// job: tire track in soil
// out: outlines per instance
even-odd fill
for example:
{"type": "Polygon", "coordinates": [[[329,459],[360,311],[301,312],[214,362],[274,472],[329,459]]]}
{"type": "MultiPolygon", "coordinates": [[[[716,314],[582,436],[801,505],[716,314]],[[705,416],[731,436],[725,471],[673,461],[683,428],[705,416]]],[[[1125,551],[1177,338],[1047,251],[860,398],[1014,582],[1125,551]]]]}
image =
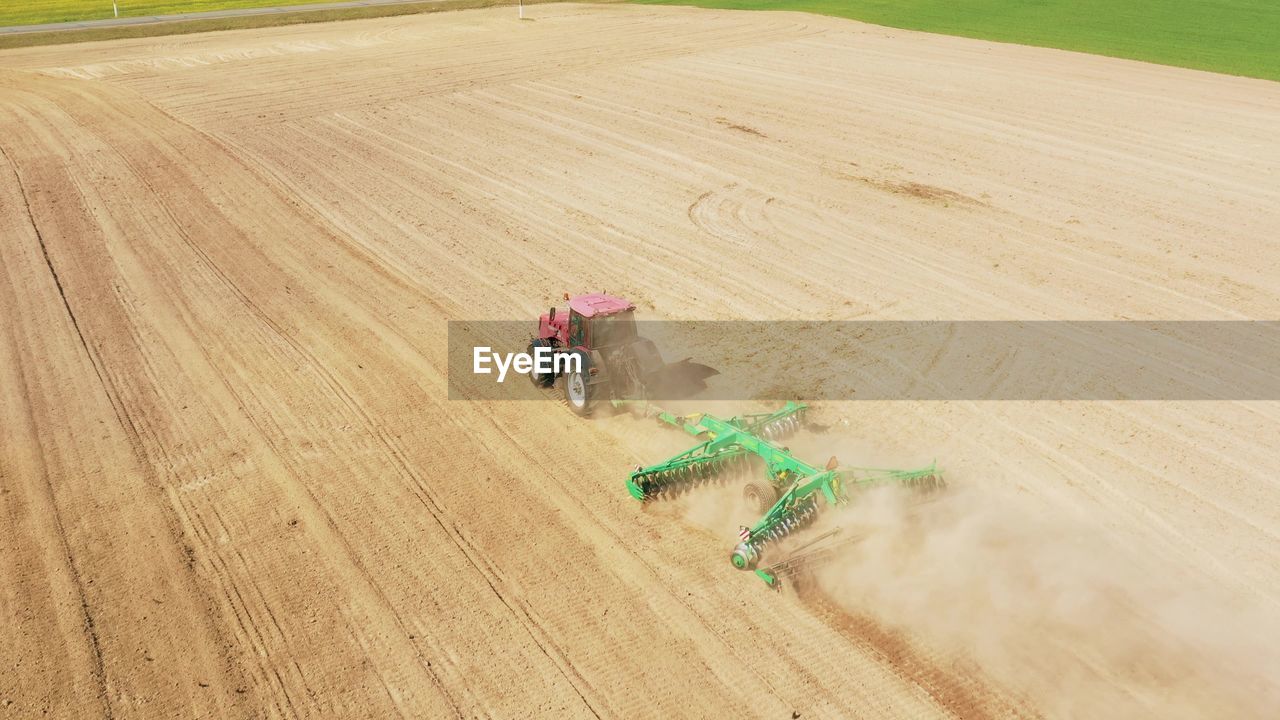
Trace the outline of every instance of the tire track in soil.
{"type": "MultiPolygon", "coordinates": [[[[499,589],[496,579],[477,558],[477,549],[452,531],[457,529],[443,520],[440,508],[423,481],[412,469],[406,461],[403,450],[368,415],[355,401],[352,396],[320,361],[289,336],[219,268],[203,250],[194,246],[184,231],[178,233],[209,269],[246,308],[274,333],[275,337],[287,345],[304,360],[303,365],[311,368],[321,376],[331,392],[355,415],[372,436],[378,437],[386,451],[385,456],[399,468],[402,474],[424,497],[420,498],[440,527],[455,543],[475,569],[484,575],[492,591],[514,617],[521,620],[530,637],[545,655],[559,663],[567,681],[574,682],[565,668],[569,667],[561,653],[549,651],[545,638],[540,638],[526,613],[522,616],[521,610],[512,604],[511,599],[499,589]]],[[[125,162],[154,195],[156,190],[125,158],[125,162]]],[[[224,385],[237,399],[238,403],[244,406],[244,399],[226,382],[224,373],[224,385]]],[[[409,635],[401,618],[394,611],[394,606],[388,601],[387,608],[409,635]]],[[[270,443],[270,434],[250,416],[262,435],[270,443]]],[[[362,564],[359,569],[370,580],[372,587],[379,588],[362,564]]],[[[177,228],[182,228],[166,205],[164,209],[177,228]]],[[[591,704],[579,690],[585,705],[591,710],[591,704]]],[[[327,520],[332,527],[332,516],[325,513],[327,520]]],[[[260,634],[258,634],[260,650],[264,648],[260,634]]],[[[245,606],[243,596],[238,596],[241,605],[245,606]]],[[[379,590],[385,602],[387,597],[379,590]]],[[[341,541],[349,551],[350,546],[341,541]]]]}
{"type": "MultiPolygon", "coordinates": [[[[680,596],[678,592],[667,591],[671,598],[688,612],[689,616],[697,620],[704,629],[719,642],[739,666],[750,668],[752,675],[773,695],[782,697],[777,688],[728,642],[725,636],[721,633],[686,600],[680,596]]],[[[572,497],[574,489],[561,479],[555,468],[549,467],[531,452],[512,434],[506,430],[492,417],[485,418],[496,434],[505,437],[513,448],[534,467],[540,468],[563,489],[568,497],[572,497]]],[[[654,566],[638,553],[630,552],[631,558],[642,566],[649,574],[651,578],[657,580],[661,577],[654,566]]],[[[608,524],[600,523],[597,526],[623,548],[627,546],[626,538],[608,524]]],[[[579,503],[585,514],[590,514],[590,509],[583,504],[579,503]]],[[[562,397],[560,406],[568,410],[567,404],[562,397]]],[[[554,389],[559,394],[559,385],[554,389]]]]}
{"type": "MultiPolygon", "coordinates": [[[[559,667],[562,675],[573,686],[585,706],[599,719],[599,714],[578,685],[584,681],[571,667],[558,649],[549,650],[546,635],[538,631],[526,607],[511,599],[499,589],[500,580],[488,565],[477,560],[483,555],[451,524],[444,521],[442,507],[425,482],[408,461],[403,450],[380,424],[376,423],[321,360],[289,335],[256,303],[189,237],[166,204],[160,203],[189,248],[243,305],[303,360],[303,364],[317,373],[330,391],[357,418],[370,436],[378,439],[385,451],[384,455],[397,469],[402,479],[415,489],[422,503],[438,526],[462,553],[474,569],[483,576],[493,594],[524,627],[529,636],[546,656],[559,667]]],[[[356,555],[337,527],[332,516],[310,491],[306,490],[307,495],[324,518],[336,541],[367,583],[377,592],[385,607],[406,636],[412,634],[381,586],[356,555]]],[[[286,463],[289,456],[271,440],[272,436],[250,415],[250,419],[263,438],[286,463]]],[[[139,173],[139,178],[159,198],[149,181],[139,173]]],[[[227,388],[243,406],[243,400],[228,383],[227,388]]],[[[432,671],[440,690],[448,696],[448,691],[432,671]]],[[[462,715],[456,699],[450,699],[455,713],[462,715]]],[[[418,658],[426,668],[431,666],[419,652],[418,658]]],[[[137,169],[121,158],[137,175],[137,169]]]]}
{"type": "MultiPolygon", "coordinates": [[[[65,554],[69,573],[77,590],[86,639],[90,648],[93,661],[92,672],[98,687],[98,694],[104,716],[110,720],[113,716],[101,645],[93,614],[89,604],[79,566],[69,544],[62,516],[63,512],[56,501],[51,477],[46,475],[47,502],[51,509],[61,549],[65,554]]],[[[0,155],[11,172],[20,194],[44,261],[54,283],[63,307],[84,352],[106,391],[106,386],[98,363],[90,349],[49,254],[48,249],[31,207],[26,188],[16,166],[0,144],[0,155]]],[[[31,407],[31,403],[24,377],[23,391],[27,406],[31,407]]]]}
{"type": "MultiPolygon", "coordinates": [[[[320,374],[331,392],[360,417],[369,431],[374,430],[369,417],[355,405],[352,398],[314,354],[308,351],[294,339],[236,284],[230,277],[192,238],[148,178],[123,154],[120,159],[157,200],[159,206],[172,223],[181,241],[243,306],[274,334],[275,338],[289,346],[306,365],[320,374]]],[[[281,435],[281,431],[269,432],[257,418],[247,415],[261,438],[292,471],[293,477],[329,530],[331,539],[342,548],[347,559],[376,594],[405,637],[413,634],[403,618],[395,609],[395,605],[340,531],[333,516],[301,479],[306,476],[291,460],[291,454],[273,439],[281,435]]],[[[451,694],[427,660],[415,646],[415,653],[419,662],[433,678],[438,689],[449,701],[455,715],[462,716],[459,703],[451,694]]],[[[246,401],[224,377],[223,382],[225,388],[242,407],[246,401]]],[[[175,119],[205,140],[225,150],[216,140],[175,119]]],[[[404,712],[394,694],[388,690],[387,695],[402,716],[404,712]]],[[[251,173],[255,170],[241,161],[241,166],[251,173]]],[[[275,186],[264,181],[264,185],[275,190],[275,186]]],[[[174,502],[182,502],[174,493],[174,502]]],[[[227,152],[227,158],[235,158],[233,154],[227,152]]],[[[379,675],[379,679],[386,688],[384,679],[379,675]]],[[[271,607],[263,603],[269,614],[271,607]]],[[[277,622],[276,628],[283,635],[277,622]]]]}
{"type": "Polygon", "coordinates": [[[922,689],[939,707],[958,720],[996,720],[1002,718],[1042,718],[1022,701],[1016,701],[990,684],[977,667],[947,668],[916,647],[916,643],[899,631],[884,627],[869,615],[857,615],[838,606],[818,589],[807,589],[801,593],[802,601],[813,607],[836,629],[882,658],[885,664],[906,681],[922,689]]]}
{"type": "MultiPolygon", "coordinates": [[[[242,556],[237,553],[246,571],[237,574],[228,562],[222,560],[217,550],[219,544],[201,517],[198,528],[204,532],[189,536],[204,539],[198,548],[205,557],[219,556],[219,563],[208,565],[220,579],[217,584],[233,608],[235,620],[242,635],[250,639],[255,648],[255,663],[266,685],[274,687],[273,700],[281,717],[300,717],[301,713],[279,667],[265,660],[272,657],[268,642],[269,629],[262,627],[261,620],[242,591],[241,585],[244,581],[257,593],[256,604],[267,616],[278,638],[285,639],[287,635],[276,621],[265,598],[242,556]]],[[[172,468],[176,466],[165,443],[155,431],[142,432],[128,409],[123,390],[124,381],[111,379],[110,370],[103,368],[110,390],[119,414],[127,420],[129,435],[141,450],[142,457],[158,457],[160,467],[172,468]]],[[[143,364],[149,384],[157,392],[164,386],[163,375],[153,368],[146,350],[148,346],[135,319],[141,315],[128,316],[128,311],[137,307],[116,287],[115,292],[126,315],[125,327],[137,353],[137,360],[143,364]]],[[[91,202],[79,177],[73,177],[72,182],[82,206],[97,212],[95,203],[91,202]]],[[[218,524],[224,535],[226,526],[216,507],[211,505],[206,511],[218,524]]],[[[104,113],[120,117],[113,107],[97,103],[104,113]]],[[[188,513],[192,510],[179,499],[180,511],[188,513]]],[[[117,151],[114,155],[127,167],[133,168],[117,151]]],[[[101,217],[103,226],[113,223],[112,218],[101,217]]],[[[146,136],[146,128],[137,128],[142,137],[146,136]]],[[[299,670],[299,679],[305,687],[306,681],[299,670]]],[[[210,355],[204,354],[204,360],[211,361],[210,355]]],[[[84,93],[77,93],[78,98],[83,99],[84,93]]]]}
{"type": "MultiPolygon", "coordinates": [[[[143,467],[151,466],[148,458],[158,458],[160,467],[174,467],[164,443],[157,437],[140,429],[128,407],[121,389],[109,370],[103,366],[89,348],[78,328],[77,333],[89,356],[94,369],[124,431],[137,456],[142,459],[143,467]]],[[[223,579],[215,584],[224,592],[235,612],[235,618],[244,637],[256,638],[257,657],[269,657],[265,638],[236,583],[235,577],[226,564],[210,565],[216,576],[223,579]]],[[[259,671],[266,678],[274,677],[277,694],[284,697],[285,704],[276,706],[281,715],[297,717],[299,713],[277,668],[259,663],[259,671]]],[[[146,345],[132,323],[126,323],[126,328],[141,358],[145,361],[146,355],[142,350],[146,345]]],[[[81,206],[88,208],[93,205],[86,196],[80,178],[72,177],[72,183],[81,206]]],[[[203,534],[204,556],[216,556],[214,549],[217,545],[206,528],[203,534]]],[[[176,511],[186,512],[187,508],[179,501],[176,511]]],[[[153,371],[149,374],[158,385],[159,376],[153,371]]],[[[187,537],[201,538],[200,532],[187,537]]],[[[109,219],[104,218],[103,223],[110,223],[109,219]]]]}
{"type": "MultiPolygon", "coordinates": [[[[97,378],[97,385],[110,406],[117,425],[121,430],[146,484],[154,489],[161,487],[147,459],[146,444],[123,399],[120,390],[85,336],[36,220],[16,164],[0,147],[20,189],[32,230],[36,236],[42,256],[84,356],[97,378]]],[[[62,512],[54,498],[52,478],[46,477],[49,492],[47,502],[53,513],[62,545],[66,551],[71,572],[78,590],[86,628],[90,635],[94,657],[93,675],[99,684],[105,714],[109,717],[113,714],[107,683],[102,646],[81,577],[63,525],[62,512]]],[[[216,646],[225,646],[220,625],[214,620],[219,614],[208,602],[208,588],[196,594],[195,599],[202,604],[200,611],[207,622],[206,629],[213,633],[216,646]]],[[[172,547],[182,547],[184,534],[179,516],[164,512],[162,521],[172,547]]],[[[188,561],[178,565],[190,573],[190,581],[200,588],[205,584],[188,561]]],[[[238,670],[224,659],[221,671],[234,682],[238,670]]],[[[32,401],[26,389],[29,383],[23,382],[24,394],[29,409],[32,401]]],[[[201,688],[211,687],[207,682],[198,681],[201,688]]]]}

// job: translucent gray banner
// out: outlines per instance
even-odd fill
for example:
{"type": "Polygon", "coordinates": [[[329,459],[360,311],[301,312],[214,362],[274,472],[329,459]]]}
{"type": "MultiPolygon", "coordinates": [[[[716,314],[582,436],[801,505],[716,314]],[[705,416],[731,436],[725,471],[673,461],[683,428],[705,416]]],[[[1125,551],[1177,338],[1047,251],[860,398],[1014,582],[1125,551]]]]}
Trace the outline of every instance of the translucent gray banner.
{"type": "MultiPolygon", "coordinates": [[[[637,321],[634,335],[650,340],[660,353],[665,372],[648,374],[644,383],[643,399],[780,400],[1280,400],[1280,322],[1276,321],[877,321],[871,322],[637,321]]],[[[562,380],[549,388],[538,387],[511,365],[499,383],[499,355],[526,352],[538,326],[530,321],[450,321],[448,331],[450,399],[465,400],[546,400],[560,397],[562,380]],[[477,348],[490,348],[480,366],[490,373],[477,372],[477,348]]],[[[627,333],[594,350],[595,377],[620,375],[635,340],[627,333]]],[[[606,399],[622,382],[610,378],[593,386],[597,399],[606,399]]]]}

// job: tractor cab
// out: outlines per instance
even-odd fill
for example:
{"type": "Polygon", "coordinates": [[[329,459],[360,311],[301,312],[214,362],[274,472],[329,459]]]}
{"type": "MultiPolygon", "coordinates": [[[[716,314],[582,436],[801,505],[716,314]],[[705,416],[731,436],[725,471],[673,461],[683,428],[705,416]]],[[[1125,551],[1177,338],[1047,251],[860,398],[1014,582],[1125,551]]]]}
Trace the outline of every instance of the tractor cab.
{"type": "Polygon", "coordinates": [[[634,315],[635,305],[623,299],[597,293],[566,298],[569,302],[568,310],[553,308],[540,319],[539,337],[554,338],[561,347],[592,349],[625,344],[636,337],[636,329],[634,315]]]}
{"type": "Polygon", "coordinates": [[[654,342],[639,335],[634,313],[636,305],[623,299],[599,293],[571,297],[566,293],[567,308],[552,308],[540,317],[537,336],[530,339],[528,351],[531,355],[549,348],[555,357],[570,357],[578,369],[533,370],[529,374],[534,386],[546,388],[558,383],[562,386],[568,406],[579,415],[590,414],[593,401],[597,397],[618,403],[648,398],[655,389],[672,387],[673,379],[688,384],[691,377],[698,382],[716,372],[707,367],[690,365],[687,360],[672,366],[666,365],[654,342]]]}

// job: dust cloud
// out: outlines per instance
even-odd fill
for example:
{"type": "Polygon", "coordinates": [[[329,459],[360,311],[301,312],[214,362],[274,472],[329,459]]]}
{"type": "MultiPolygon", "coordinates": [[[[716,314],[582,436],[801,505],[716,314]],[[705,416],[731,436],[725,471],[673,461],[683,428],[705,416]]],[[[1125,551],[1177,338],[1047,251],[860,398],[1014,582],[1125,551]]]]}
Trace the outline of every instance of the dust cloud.
{"type": "MultiPolygon", "coordinates": [[[[838,526],[843,538],[860,538],[817,571],[817,591],[852,615],[869,618],[903,635],[938,662],[979,669],[986,677],[1050,718],[1280,718],[1280,621],[1275,608],[1234,588],[1219,587],[1166,552],[1138,545],[1132,536],[1073,509],[1046,505],[1043,499],[996,486],[979,489],[954,488],[927,497],[891,486],[862,493],[845,509],[824,513],[815,526],[775,550],[784,551],[838,526]]],[[[732,545],[738,527],[759,519],[742,499],[742,486],[758,469],[689,491],[668,506],[666,511],[732,545]]],[[[881,466],[913,467],[920,465],[865,442],[840,453],[881,466]]],[[[800,457],[821,458],[831,439],[803,433],[789,442],[800,457]]]]}
{"type": "Polygon", "coordinates": [[[1008,492],[949,490],[928,503],[914,503],[906,491],[886,488],[870,492],[839,514],[838,522],[865,537],[817,574],[819,590],[851,613],[872,617],[942,655],[967,658],[1012,692],[1029,697],[1049,718],[1216,718],[1276,717],[1280,712],[1280,651],[1275,614],[1260,603],[1217,588],[1202,577],[1190,577],[1169,562],[1126,544],[1095,521],[1050,509],[1008,492]]]}

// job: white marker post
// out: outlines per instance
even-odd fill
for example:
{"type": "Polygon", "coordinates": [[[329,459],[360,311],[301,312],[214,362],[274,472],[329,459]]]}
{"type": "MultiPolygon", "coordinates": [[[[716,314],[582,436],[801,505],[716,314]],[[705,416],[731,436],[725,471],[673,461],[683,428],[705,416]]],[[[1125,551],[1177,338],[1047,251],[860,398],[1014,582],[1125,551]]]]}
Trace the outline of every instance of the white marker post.
{"type": "Polygon", "coordinates": [[[113,1],[113,10],[115,18],[119,17],[118,9],[118,5],[116,1],[114,0],[113,1]]]}
{"type": "Polygon", "coordinates": [[[523,4],[522,0],[518,0],[519,14],[519,19],[524,19],[523,12],[523,4]]]}

